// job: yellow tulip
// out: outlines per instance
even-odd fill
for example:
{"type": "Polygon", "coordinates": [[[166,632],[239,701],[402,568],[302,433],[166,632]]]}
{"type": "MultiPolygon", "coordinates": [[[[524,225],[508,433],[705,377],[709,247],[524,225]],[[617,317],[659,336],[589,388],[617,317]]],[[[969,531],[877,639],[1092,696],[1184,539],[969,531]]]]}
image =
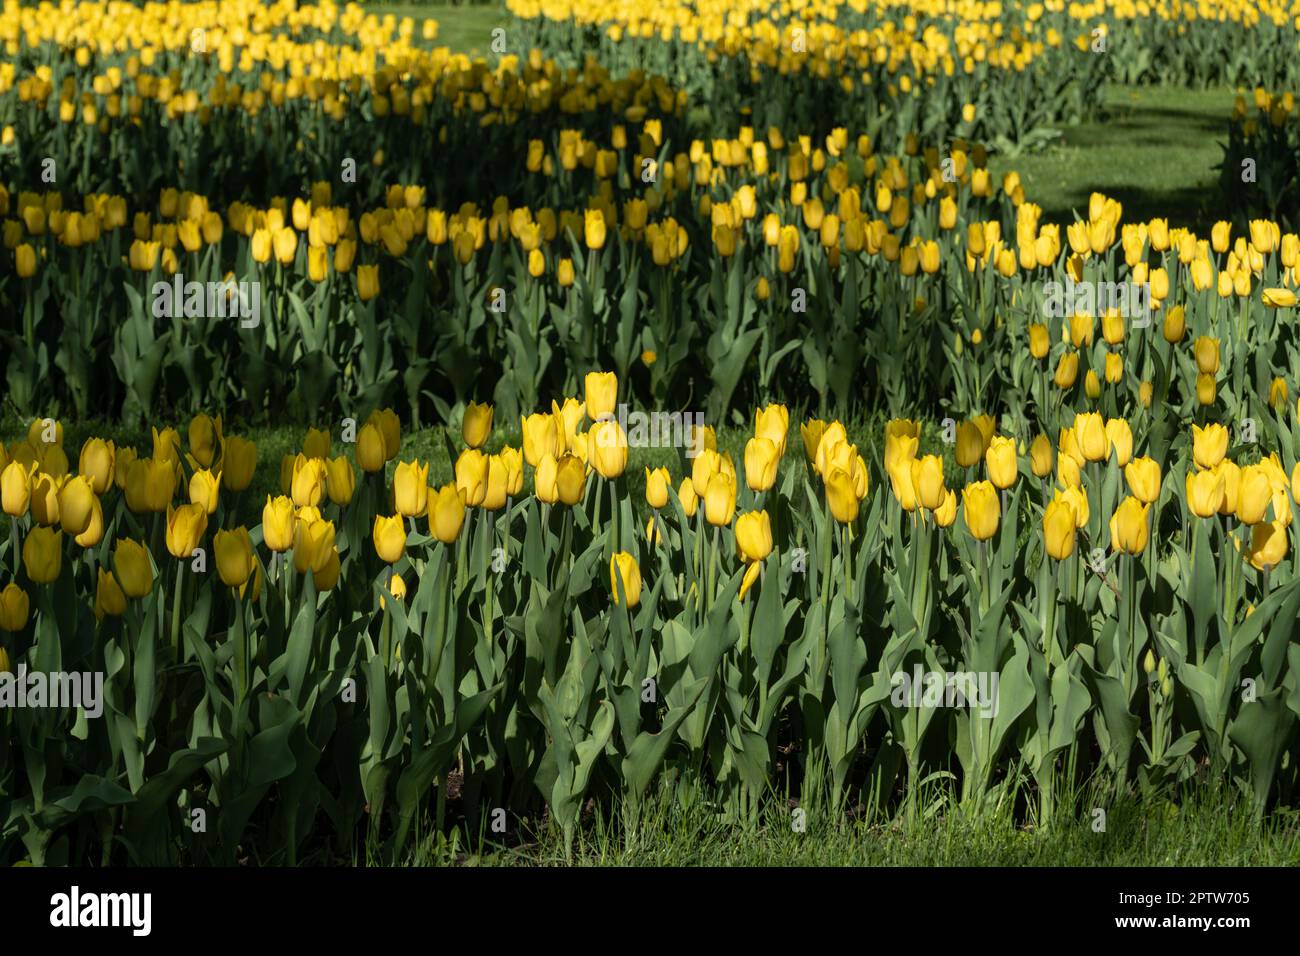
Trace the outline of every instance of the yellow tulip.
{"type": "Polygon", "coordinates": [[[240,527],[232,531],[220,530],[216,533],[213,545],[218,573],[221,580],[226,586],[234,588],[242,587],[252,574],[256,562],[250,537],[246,528],[240,527]]]}
{"type": "Polygon", "coordinates": [[[36,465],[26,466],[14,459],[0,473],[0,502],[6,515],[13,517],[23,517],[27,512],[31,501],[32,480],[36,470],[36,465]]]}
{"type": "Polygon", "coordinates": [[[102,620],[105,616],[120,617],[126,612],[126,596],[113,575],[101,567],[97,569],[97,582],[96,593],[93,611],[97,620],[102,620]]]}
{"type": "Polygon", "coordinates": [[[197,547],[207,525],[207,514],[203,506],[198,504],[190,504],[177,507],[168,506],[166,518],[166,540],[168,551],[177,559],[189,558],[197,547]]]}
{"type": "Polygon", "coordinates": [[[400,560],[405,553],[407,536],[402,517],[397,515],[387,517],[377,515],[374,520],[372,535],[375,550],[380,559],[391,565],[400,560]]]}
{"type": "Polygon", "coordinates": [[[284,495],[274,499],[268,495],[262,518],[263,541],[271,551],[282,553],[288,550],[293,545],[296,518],[292,500],[284,495]]]}
{"type": "Polygon", "coordinates": [[[1162,481],[1160,465],[1152,459],[1144,456],[1130,461],[1124,468],[1124,474],[1130,493],[1142,503],[1151,504],[1158,499],[1162,481]]]}
{"type": "Polygon", "coordinates": [[[1030,352],[1033,358],[1041,360],[1048,355],[1050,348],[1050,343],[1048,331],[1045,325],[1035,323],[1028,326],[1030,352]]]}
{"type": "Polygon", "coordinates": [[[196,470],[191,477],[188,488],[190,503],[202,506],[207,514],[211,515],[217,508],[222,477],[221,473],[214,474],[209,470],[196,470]]]}
{"type": "Polygon", "coordinates": [[[654,510],[662,508],[668,503],[668,491],[670,480],[670,475],[667,468],[661,467],[651,470],[647,466],[645,470],[646,484],[645,494],[647,502],[654,510]]]}
{"type": "Polygon", "coordinates": [[[1145,549],[1149,537],[1148,518],[1149,505],[1142,503],[1136,497],[1128,496],[1121,503],[1111,517],[1109,524],[1112,550],[1134,555],[1139,554],[1145,549]]]}
{"type": "Polygon", "coordinates": [[[1081,413],[1076,416],[1072,429],[1075,440],[1086,461],[1095,462],[1106,460],[1109,453],[1109,441],[1103,419],[1099,413],[1081,413]]]}
{"type": "Polygon", "coordinates": [[[1030,447],[1030,457],[1031,469],[1036,477],[1043,478],[1052,473],[1054,465],[1055,453],[1050,441],[1046,436],[1040,433],[1033,440],[1030,447]]]}
{"type": "Polygon", "coordinates": [[[133,599],[145,597],[151,590],[154,578],[152,562],[148,551],[143,545],[131,539],[118,539],[113,554],[113,568],[118,581],[126,596],[133,599]]]}
{"type": "Polygon", "coordinates": [[[1127,465],[1132,455],[1133,438],[1131,429],[1125,419],[1108,419],[1105,424],[1105,432],[1110,452],[1114,453],[1117,465],[1122,468],[1127,465]]]}
{"type": "Polygon", "coordinates": [[[1009,437],[995,436],[991,440],[985,454],[985,461],[989,478],[997,489],[1004,489],[1011,487],[1015,482],[1018,471],[1018,466],[1015,441],[1009,437]]]}
{"type": "Polygon", "coordinates": [[[769,516],[766,511],[746,512],[736,519],[735,533],[738,552],[742,561],[749,562],[761,561],[769,555],[774,547],[769,516]]]}
{"type": "Polygon", "coordinates": [[[989,481],[980,481],[967,486],[962,492],[962,508],[964,521],[972,536],[981,541],[990,539],[997,530],[1000,517],[1000,502],[997,490],[989,481]]]}
{"type": "Polygon", "coordinates": [[[523,444],[523,455],[528,464],[536,468],[544,456],[549,455],[554,458],[563,452],[563,437],[560,431],[561,424],[553,413],[537,413],[521,418],[521,425],[523,444]]]}
{"type": "Polygon", "coordinates": [[[429,497],[428,518],[430,534],[444,544],[453,544],[458,538],[464,521],[466,509],[466,499],[465,492],[449,482],[429,497]]]}
{"type": "Polygon", "coordinates": [[[694,518],[699,505],[699,497],[695,489],[693,479],[688,476],[683,478],[678,491],[678,497],[682,505],[684,514],[688,518],[694,518]]]}
{"type": "Polygon", "coordinates": [[[302,454],[309,459],[319,459],[324,460],[329,458],[332,450],[332,439],[328,429],[317,429],[310,426],[302,444],[302,454]]]}
{"type": "Polygon", "coordinates": [[[359,467],[366,473],[374,473],[379,472],[384,468],[385,460],[385,448],[382,433],[376,424],[364,424],[358,433],[356,445],[356,456],[359,467]]]}
{"type": "Polygon", "coordinates": [[[584,212],[584,238],[588,249],[599,250],[604,247],[606,239],[606,225],[603,214],[599,211],[589,209],[584,212]]]}
{"type": "Polygon", "coordinates": [[[1249,560],[1256,569],[1263,570],[1279,564],[1286,556],[1288,552],[1287,529],[1283,522],[1279,521],[1257,523],[1252,527],[1249,549],[1249,560]]]}
{"type": "Polygon", "coordinates": [[[616,373],[610,372],[589,372],[585,378],[585,400],[587,415],[593,421],[613,416],[616,408],[618,385],[616,373]]]}
{"type": "Polygon", "coordinates": [[[1045,545],[1048,555],[1056,560],[1064,560],[1074,553],[1076,540],[1077,518],[1075,511],[1070,502],[1062,498],[1057,498],[1049,502],[1044,510],[1043,527],[1045,545]]]}
{"type": "Polygon", "coordinates": [[[1297,296],[1295,292],[1289,289],[1281,288],[1270,288],[1262,290],[1262,301],[1265,306],[1276,309],[1294,307],[1297,302],[1297,296]]]}
{"type": "Polygon", "coordinates": [[[1235,512],[1239,521],[1245,524],[1253,525],[1263,521],[1272,500],[1272,488],[1268,471],[1258,464],[1241,468],[1237,491],[1234,497],[1235,512]]]}
{"type": "Polygon", "coordinates": [[[196,461],[204,468],[210,468],[216,457],[218,447],[222,439],[222,423],[220,415],[215,420],[204,414],[198,414],[191,420],[188,430],[188,435],[191,453],[196,461]]]}
{"type": "Polygon", "coordinates": [[[475,448],[469,448],[462,452],[455,463],[455,483],[458,489],[464,492],[468,506],[478,506],[483,503],[486,493],[489,466],[488,458],[475,448]]]}
{"type": "Polygon", "coordinates": [[[306,517],[300,514],[295,530],[293,557],[295,570],[302,575],[310,571],[315,574],[325,571],[330,562],[331,557],[336,551],[336,530],[333,522],[323,520],[317,517],[306,517]]]}
{"type": "Polygon", "coordinates": [[[59,520],[65,533],[75,537],[81,534],[89,527],[93,514],[96,498],[89,480],[82,476],[77,476],[64,483],[58,493],[58,502],[59,520]]]}
{"type": "Polygon", "coordinates": [[[841,468],[832,468],[825,477],[825,485],[828,505],[835,521],[842,524],[850,524],[858,518],[860,500],[856,494],[851,474],[841,468]]]}
{"type": "Polygon", "coordinates": [[[634,556],[627,552],[620,551],[611,557],[610,570],[611,593],[614,604],[618,605],[622,603],[619,596],[621,591],[625,598],[629,609],[637,606],[640,602],[642,582],[639,566],[634,556]]]}
{"type": "Polygon", "coordinates": [[[1207,470],[1194,472],[1189,470],[1186,480],[1186,499],[1189,510],[1198,517],[1207,518],[1217,514],[1224,499],[1225,490],[1223,476],[1207,470]]]}
{"type": "Polygon", "coordinates": [[[467,406],[462,419],[462,437],[468,447],[476,449],[481,447],[491,435],[494,412],[492,404],[479,404],[471,401],[467,406]]]}
{"type": "Polygon", "coordinates": [[[771,439],[764,437],[754,437],[747,442],[745,450],[745,476],[748,487],[754,491],[767,491],[775,485],[780,458],[780,450],[771,439]]]}
{"type": "Polygon", "coordinates": [[[425,514],[428,507],[428,464],[421,466],[418,461],[400,462],[396,467],[393,480],[393,490],[394,502],[397,513],[405,517],[413,517],[425,514]]]}
{"type": "Polygon", "coordinates": [[[1236,510],[1240,489],[1242,469],[1229,459],[1224,459],[1210,471],[1223,480],[1223,493],[1219,501],[1218,513],[1225,516],[1234,514],[1236,510]]]}
{"type": "Polygon", "coordinates": [[[958,426],[956,433],[956,445],[955,454],[958,465],[964,468],[975,465],[984,454],[986,446],[984,434],[977,423],[972,420],[965,422],[958,426]]]}
{"type": "Polygon", "coordinates": [[[1227,428],[1220,424],[1213,423],[1203,427],[1193,425],[1193,455],[1196,465],[1203,469],[1212,468],[1222,460],[1227,450],[1229,435],[1227,428]]]}
{"type": "Polygon", "coordinates": [[[294,460],[291,489],[293,501],[296,507],[317,507],[324,497],[327,472],[325,462],[318,458],[308,458],[300,453],[294,460]]]}
{"type": "Polygon", "coordinates": [[[628,456],[627,436],[617,421],[605,420],[594,423],[588,432],[589,438],[588,451],[592,467],[603,477],[611,480],[621,476],[626,467],[628,456]]]}
{"type": "Polygon", "coordinates": [[[358,296],[363,303],[369,301],[378,296],[380,289],[379,265],[357,265],[355,272],[358,296]]]}
{"type": "Polygon", "coordinates": [[[221,462],[222,486],[232,492],[242,492],[249,487],[255,472],[257,457],[257,448],[255,443],[236,436],[229,436],[224,439],[221,462]]]}
{"type": "Polygon", "coordinates": [[[789,429],[789,412],[786,406],[778,404],[770,404],[755,412],[754,436],[768,439],[776,446],[778,457],[784,456],[789,429]]]}
{"type": "Polygon", "coordinates": [[[565,454],[557,461],[556,476],[556,488],[558,500],[566,506],[576,505],[582,498],[585,491],[587,470],[586,466],[580,458],[572,454],[565,454]]]}
{"type": "Polygon", "coordinates": [[[26,592],[16,584],[11,582],[0,593],[0,629],[11,633],[22,630],[26,625],[29,616],[30,604],[29,598],[26,592]]]}
{"type": "Polygon", "coordinates": [[[50,584],[60,576],[62,559],[62,533],[50,527],[35,527],[28,534],[22,549],[23,564],[29,579],[36,584],[50,584]]]}
{"type": "Polygon", "coordinates": [[[331,502],[339,506],[345,506],[350,503],[355,491],[356,479],[355,473],[351,463],[346,457],[340,456],[326,463],[326,484],[327,494],[331,502]]]}
{"type": "Polygon", "coordinates": [[[705,516],[710,525],[717,527],[729,525],[735,512],[736,498],[736,488],[734,479],[725,472],[720,471],[710,476],[704,495],[705,516]]]}
{"type": "Polygon", "coordinates": [[[40,525],[51,526],[58,524],[60,519],[59,502],[59,493],[64,483],[64,479],[58,479],[51,475],[38,473],[34,476],[31,495],[31,513],[34,520],[40,525]]]}
{"type": "Polygon", "coordinates": [[[943,459],[935,455],[926,455],[919,459],[914,459],[910,465],[912,487],[920,505],[932,511],[941,506],[946,498],[946,489],[944,485],[943,459]]]}
{"type": "Polygon", "coordinates": [[[102,495],[113,482],[114,475],[115,455],[114,442],[92,437],[84,443],[80,453],[78,469],[81,474],[89,479],[95,495],[102,495]]]}
{"type": "Polygon", "coordinates": [[[92,496],[91,501],[92,505],[90,519],[85,529],[74,537],[75,542],[82,548],[91,548],[97,546],[103,538],[104,530],[104,523],[102,507],[99,497],[92,496]]]}
{"type": "Polygon", "coordinates": [[[827,427],[827,423],[817,419],[811,419],[799,425],[806,455],[810,462],[814,461],[818,447],[827,427]]]}
{"type": "Polygon", "coordinates": [[[1077,378],[1079,365],[1079,356],[1077,352],[1068,352],[1061,355],[1055,372],[1054,381],[1057,387],[1064,390],[1073,386],[1077,378]]]}
{"type": "Polygon", "coordinates": [[[954,490],[946,489],[943,500],[938,508],[932,510],[936,525],[942,528],[950,527],[955,521],[957,510],[957,500],[954,490]]]}
{"type": "Polygon", "coordinates": [[[366,423],[373,425],[379,430],[383,443],[385,461],[392,461],[397,457],[400,451],[401,439],[401,430],[400,419],[392,408],[375,409],[368,417],[366,423]]]}

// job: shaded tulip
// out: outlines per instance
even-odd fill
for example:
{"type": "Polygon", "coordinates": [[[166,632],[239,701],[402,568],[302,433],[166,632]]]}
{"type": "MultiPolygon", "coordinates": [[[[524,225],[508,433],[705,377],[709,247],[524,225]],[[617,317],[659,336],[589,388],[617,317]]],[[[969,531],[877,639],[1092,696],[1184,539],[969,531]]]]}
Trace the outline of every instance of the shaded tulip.
{"type": "Polygon", "coordinates": [[[818,447],[827,427],[827,423],[817,419],[811,419],[799,425],[806,455],[810,462],[814,461],[818,447]]]}
{"type": "Polygon", "coordinates": [[[79,472],[88,479],[95,494],[102,495],[114,483],[115,449],[113,442],[91,437],[84,443],[80,453],[78,467],[79,472]]]}
{"type": "Polygon", "coordinates": [[[683,478],[678,490],[678,498],[682,505],[684,514],[688,518],[694,518],[698,508],[699,500],[692,478],[688,476],[683,478]]]}
{"type": "Polygon", "coordinates": [[[1077,379],[1079,364],[1079,356],[1077,352],[1066,352],[1060,356],[1054,377],[1054,382],[1057,387],[1064,390],[1073,386],[1077,379]]]}
{"type": "Polygon", "coordinates": [[[81,548],[92,548],[99,544],[103,537],[104,531],[104,523],[102,505],[98,497],[92,497],[92,508],[90,520],[85,529],[73,539],[81,548]]]}
{"type": "Polygon", "coordinates": [[[1036,477],[1043,478],[1051,474],[1055,460],[1055,452],[1049,439],[1041,433],[1033,439],[1030,448],[1030,459],[1031,469],[1036,477]]]}
{"type": "Polygon", "coordinates": [[[62,533],[50,527],[35,527],[28,534],[23,544],[22,555],[24,567],[30,580],[38,584],[50,584],[59,577],[62,561],[62,533]]]}
{"type": "Polygon", "coordinates": [[[64,532],[74,537],[80,535],[88,528],[93,517],[95,503],[97,500],[89,480],[83,476],[77,476],[68,480],[63,484],[58,493],[59,503],[58,507],[59,519],[64,532]]]}
{"type": "Polygon", "coordinates": [[[257,447],[255,443],[236,436],[230,436],[223,439],[221,465],[222,485],[229,491],[237,493],[246,490],[250,485],[255,472],[257,457],[257,447]]]}
{"type": "Polygon", "coordinates": [[[153,566],[149,552],[142,544],[131,539],[119,539],[116,543],[113,554],[113,570],[125,596],[135,599],[142,598],[150,593],[154,578],[153,566]]]}
{"type": "Polygon", "coordinates": [[[30,605],[29,595],[15,583],[10,582],[0,593],[0,629],[11,633],[19,631],[25,627],[29,617],[30,605]]]}
{"type": "Polygon", "coordinates": [[[313,427],[309,427],[302,444],[302,454],[309,459],[326,459],[330,457],[332,445],[331,435],[328,429],[317,429],[313,427]]]}
{"type": "Polygon", "coordinates": [[[340,456],[326,463],[326,486],[327,494],[331,502],[341,507],[349,504],[355,491],[356,481],[355,472],[351,463],[346,457],[340,456]]]}
{"type": "Polygon", "coordinates": [[[358,465],[365,473],[376,473],[381,471],[385,464],[385,448],[382,434],[377,425],[371,424],[364,424],[358,433],[355,452],[358,465]]]}
{"type": "Polygon", "coordinates": [[[247,529],[240,527],[233,531],[219,530],[215,535],[213,545],[218,574],[222,582],[228,587],[239,588],[245,584],[253,573],[256,562],[251,541],[247,529]]]}
{"type": "Polygon", "coordinates": [[[379,430],[383,440],[385,461],[392,461],[399,455],[401,444],[401,426],[399,417],[393,409],[385,407],[381,409],[376,409],[368,416],[367,423],[375,425],[379,430]]]}
{"type": "Polygon", "coordinates": [[[97,569],[97,585],[93,612],[97,620],[102,620],[105,616],[120,617],[125,613],[127,601],[122,589],[113,575],[102,567],[97,569]]]}
{"type": "Polygon", "coordinates": [[[956,446],[955,455],[958,466],[965,468],[973,466],[980,460],[984,453],[986,444],[983,432],[975,421],[967,421],[958,426],[956,434],[956,446]]]}
{"type": "Polygon", "coordinates": [[[198,414],[192,419],[188,428],[188,435],[191,455],[205,469],[210,468],[215,460],[222,437],[221,432],[222,424],[220,415],[215,420],[204,414],[198,414]]]}
{"type": "Polygon", "coordinates": [[[196,470],[191,477],[188,488],[190,503],[202,506],[207,514],[211,515],[217,509],[222,478],[221,472],[215,475],[210,471],[206,470],[196,470]]]}

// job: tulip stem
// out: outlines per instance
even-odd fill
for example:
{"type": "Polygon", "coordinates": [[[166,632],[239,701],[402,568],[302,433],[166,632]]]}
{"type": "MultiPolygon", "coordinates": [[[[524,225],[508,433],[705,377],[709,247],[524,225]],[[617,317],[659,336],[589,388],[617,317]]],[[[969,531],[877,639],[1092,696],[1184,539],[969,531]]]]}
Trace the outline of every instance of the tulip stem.
{"type": "Polygon", "coordinates": [[[186,561],[181,559],[178,563],[178,570],[173,592],[171,631],[176,664],[181,663],[180,618],[181,595],[183,588],[183,574],[186,561]]]}
{"type": "Polygon", "coordinates": [[[11,537],[13,557],[13,569],[14,579],[17,580],[20,567],[20,548],[18,526],[16,517],[11,515],[10,519],[11,537]]]}

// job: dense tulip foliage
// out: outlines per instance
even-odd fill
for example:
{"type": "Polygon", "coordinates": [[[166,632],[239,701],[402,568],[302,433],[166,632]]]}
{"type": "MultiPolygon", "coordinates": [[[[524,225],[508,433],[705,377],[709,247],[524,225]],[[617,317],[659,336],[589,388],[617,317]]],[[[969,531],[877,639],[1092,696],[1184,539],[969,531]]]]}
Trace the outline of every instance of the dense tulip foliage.
{"type": "Polygon", "coordinates": [[[1300,566],[1293,509],[1300,500],[1300,360],[1294,98],[1278,90],[1297,80],[1297,9],[1282,4],[841,2],[509,0],[515,20],[491,62],[432,47],[438,26],[326,2],[7,3],[0,21],[0,358],[5,404],[26,430],[0,447],[0,673],[103,675],[101,708],[8,704],[0,677],[0,862],[224,862],[352,855],[359,841],[396,860],[422,827],[544,815],[571,840],[589,803],[634,809],[664,794],[712,801],[727,819],[745,819],[785,790],[833,816],[864,802],[909,810],[925,782],[946,779],[966,806],[1012,794],[1045,826],[1079,784],[1157,794],[1207,780],[1237,789],[1260,814],[1300,788],[1300,566]],[[1048,222],[1015,172],[992,175],[989,154],[1033,148],[1057,125],[1091,116],[1102,80],[1153,81],[1176,60],[1182,84],[1260,84],[1253,116],[1242,98],[1226,147],[1225,191],[1247,157],[1272,177],[1206,235],[1156,219],[1126,222],[1122,203],[1095,192],[1072,223],[1048,222]],[[292,456],[260,463],[255,427],[312,422],[292,456]],[[655,460],[628,410],[690,416],[655,460]],[[432,424],[452,467],[448,482],[409,439],[432,424]],[[64,426],[94,420],[95,437],[65,445],[64,426]],[[259,477],[278,469],[278,492],[253,500],[259,477]],[[137,448],[115,442],[117,425],[151,437],[137,448]]]}

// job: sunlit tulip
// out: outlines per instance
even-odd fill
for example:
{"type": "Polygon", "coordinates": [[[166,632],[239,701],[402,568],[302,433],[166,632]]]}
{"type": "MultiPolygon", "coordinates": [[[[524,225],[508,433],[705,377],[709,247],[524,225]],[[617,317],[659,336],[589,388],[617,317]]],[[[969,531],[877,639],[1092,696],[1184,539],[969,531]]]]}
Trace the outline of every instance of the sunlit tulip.
{"type": "Polygon", "coordinates": [[[60,519],[59,493],[66,480],[38,472],[33,478],[30,505],[32,517],[39,525],[52,526],[58,524],[60,519]]]}
{"type": "Polygon", "coordinates": [[[981,481],[969,485],[962,491],[962,512],[965,523],[972,536],[981,541],[990,539],[997,530],[1000,517],[1000,501],[997,491],[990,481],[981,481]]]}
{"type": "Polygon", "coordinates": [[[66,481],[58,491],[59,507],[59,520],[64,532],[74,537],[83,533],[89,525],[93,516],[96,497],[89,480],[83,476],[76,476],[66,481]]]}
{"type": "Polygon", "coordinates": [[[687,518],[694,518],[699,504],[699,497],[696,491],[692,478],[688,476],[683,478],[678,490],[678,497],[683,507],[683,511],[687,518]]]}
{"type": "Polygon", "coordinates": [[[396,467],[393,480],[393,494],[396,511],[404,517],[414,517],[424,515],[428,507],[428,475],[430,466],[426,462],[423,466],[417,461],[399,463],[396,467]]]}
{"type": "Polygon", "coordinates": [[[769,555],[774,547],[769,515],[765,510],[742,514],[736,519],[735,534],[738,552],[741,560],[748,562],[761,561],[769,555]]]}
{"type": "Polygon", "coordinates": [[[1189,471],[1186,480],[1186,500],[1189,510],[1198,517],[1207,518],[1217,514],[1224,499],[1225,492],[1223,476],[1204,469],[1203,471],[1189,471]]]}
{"type": "Polygon", "coordinates": [[[803,441],[806,455],[810,462],[814,461],[818,446],[825,432],[827,425],[823,420],[811,419],[800,425],[801,436],[803,441]]]}
{"type": "Polygon", "coordinates": [[[1148,519],[1149,505],[1144,504],[1134,497],[1128,496],[1121,503],[1111,517],[1109,524],[1112,550],[1134,555],[1139,554],[1145,549],[1149,536],[1148,519]]]}
{"type": "Polygon", "coordinates": [[[1141,502],[1147,504],[1153,503],[1158,499],[1162,482],[1160,466],[1151,457],[1142,457],[1131,460],[1124,468],[1124,475],[1130,493],[1141,502]]]}
{"type": "Polygon", "coordinates": [[[1058,498],[1049,502],[1044,510],[1043,525],[1045,547],[1049,556],[1056,560],[1063,560],[1071,556],[1075,550],[1077,525],[1075,509],[1067,500],[1058,498]]]}
{"type": "Polygon", "coordinates": [[[1018,471],[1018,466],[1015,441],[1009,437],[995,436],[991,440],[985,454],[985,461],[989,479],[997,489],[1005,489],[1014,485],[1018,471]]]}
{"type": "Polygon", "coordinates": [[[786,406],[778,404],[770,404],[755,412],[755,420],[754,433],[755,437],[765,438],[771,441],[776,448],[778,457],[784,456],[789,429],[789,412],[786,406]]]}
{"type": "Polygon", "coordinates": [[[593,422],[614,415],[616,408],[618,386],[617,377],[614,372],[588,372],[585,378],[585,402],[587,415],[593,422]]]}
{"type": "Polygon", "coordinates": [[[491,434],[494,411],[493,406],[489,404],[480,404],[470,401],[467,406],[462,419],[462,437],[468,447],[473,448],[480,448],[487,440],[491,434]]]}
{"type": "Polygon", "coordinates": [[[936,509],[942,505],[946,497],[946,489],[944,485],[943,459],[935,455],[927,455],[911,462],[911,481],[914,492],[920,505],[930,510],[936,509]]]}
{"type": "Polygon", "coordinates": [[[0,502],[6,515],[13,517],[21,517],[27,514],[30,504],[33,478],[36,468],[34,463],[29,467],[16,460],[10,462],[0,473],[0,502]]]}
{"type": "Polygon", "coordinates": [[[581,500],[585,492],[587,469],[585,464],[574,454],[565,454],[557,461],[556,476],[556,489],[559,502],[567,506],[574,506],[581,500]]]}
{"type": "Polygon", "coordinates": [[[465,493],[467,506],[478,506],[482,504],[486,493],[489,465],[488,458],[476,449],[470,448],[462,452],[455,463],[455,485],[465,493]]]}
{"type": "Polygon", "coordinates": [[[1258,570],[1263,570],[1277,565],[1287,556],[1288,550],[1287,528],[1282,522],[1278,521],[1256,523],[1251,529],[1249,548],[1249,561],[1258,570]]]}
{"type": "MultiPolygon", "coordinates": [[[[856,494],[851,475],[843,469],[835,468],[828,473],[825,479],[827,502],[834,520],[842,524],[850,524],[856,520],[859,512],[860,500],[856,494]]],[[[906,468],[910,470],[910,465],[906,468]]]]}
{"type": "Polygon", "coordinates": [[[336,547],[336,529],[332,522],[323,520],[318,517],[306,517],[301,514],[296,524],[293,551],[294,569],[302,575],[310,571],[315,574],[325,570],[336,547]]]}
{"type": "Polygon", "coordinates": [[[407,534],[401,515],[387,516],[376,515],[374,520],[372,538],[376,553],[383,561],[391,565],[400,560],[405,553],[407,534]]]}
{"type": "Polygon", "coordinates": [[[1054,466],[1055,456],[1054,450],[1050,441],[1045,435],[1039,434],[1033,440],[1029,449],[1031,469],[1036,477],[1043,478],[1051,474],[1054,466]]]}
{"type": "Polygon", "coordinates": [[[1093,462],[1103,461],[1108,457],[1110,444],[1103,419],[1099,413],[1080,413],[1075,418],[1072,430],[1078,446],[1086,461],[1093,462]]]}
{"type": "Polygon", "coordinates": [[[1079,366],[1079,356],[1077,352],[1066,352],[1061,355],[1054,376],[1054,382],[1058,388],[1064,390],[1073,386],[1077,378],[1079,366]]]}
{"type": "Polygon", "coordinates": [[[535,469],[545,455],[556,457],[564,451],[564,437],[561,433],[561,423],[553,413],[538,413],[521,418],[523,457],[535,469]]]}
{"type": "Polygon", "coordinates": [[[656,510],[662,508],[668,503],[669,493],[670,475],[667,468],[661,467],[652,470],[647,467],[645,471],[646,484],[645,491],[645,497],[650,507],[656,510]]]}
{"type": "Polygon", "coordinates": [[[1240,474],[1234,499],[1236,517],[1244,524],[1254,525],[1263,520],[1265,516],[1272,499],[1272,489],[1269,475],[1266,469],[1258,465],[1250,465],[1240,469],[1240,474]]]}
{"type": "Polygon", "coordinates": [[[1203,469],[1212,468],[1222,460],[1227,451],[1229,436],[1227,428],[1220,424],[1212,423],[1204,427],[1193,425],[1193,455],[1196,465],[1203,469]]]}
{"type": "Polygon", "coordinates": [[[428,520],[430,534],[444,544],[453,544],[459,536],[464,521],[466,510],[466,499],[464,491],[456,487],[454,483],[448,483],[429,495],[428,520]]]}
{"type": "Polygon", "coordinates": [[[780,458],[780,450],[773,441],[765,437],[755,437],[748,441],[745,448],[745,476],[748,487],[754,491],[767,491],[775,484],[780,458]]]}
{"type": "Polygon", "coordinates": [[[588,450],[591,466],[603,477],[611,480],[621,476],[626,468],[628,455],[628,443],[627,436],[616,420],[598,421],[592,425],[588,433],[589,437],[588,450]]]}
{"type": "Polygon", "coordinates": [[[291,494],[296,507],[317,507],[325,496],[325,485],[327,474],[325,462],[318,458],[308,458],[300,453],[294,460],[292,477],[291,494]]]}
{"type": "Polygon", "coordinates": [[[202,506],[207,514],[211,515],[217,509],[222,478],[220,473],[215,475],[209,470],[197,470],[192,474],[188,487],[188,492],[190,503],[202,506]]]}

